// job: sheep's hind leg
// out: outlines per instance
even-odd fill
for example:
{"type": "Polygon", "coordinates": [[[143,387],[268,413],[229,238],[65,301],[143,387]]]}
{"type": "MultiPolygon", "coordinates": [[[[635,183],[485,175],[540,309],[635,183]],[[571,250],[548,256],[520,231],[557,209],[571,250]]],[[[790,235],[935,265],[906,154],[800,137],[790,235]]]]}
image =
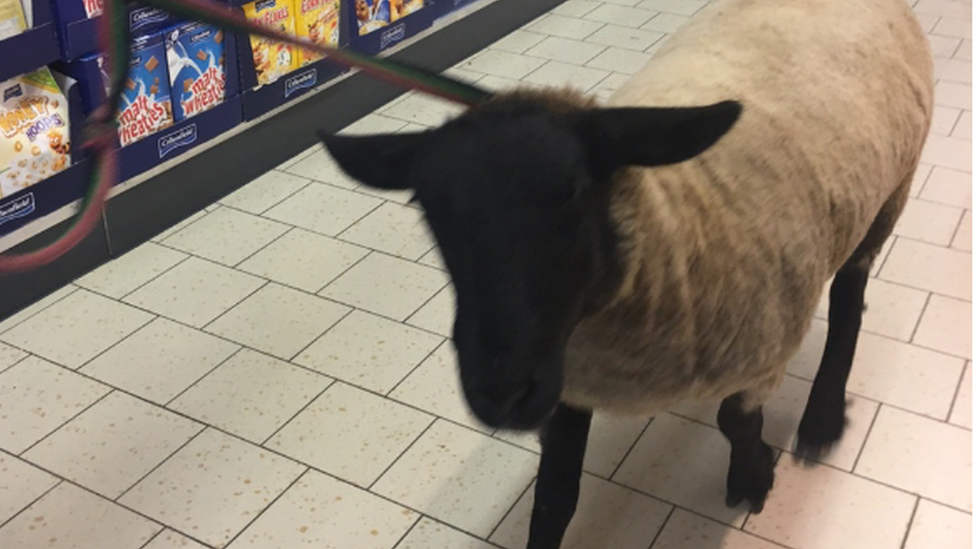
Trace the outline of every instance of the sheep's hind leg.
{"type": "Polygon", "coordinates": [[[762,511],[767,496],[773,484],[775,462],[773,449],[762,440],[763,415],[761,405],[748,409],[743,393],[737,393],[723,400],[718,413],[718,424],[721,431],[731,444],[731,457],[727,480],[727,489],[726,504],[730,507],[735,507],[745,499],[749,502],[751,512],[758,513],[762,511]]]}
{"type": "Polygon", "coordinates": [[[579,487],[592,413],[560,404],[542,431],[540,438],[542,448],[538,476],[536,483],[534,504],[531,517],[529,538],[527,549],[559,549],[564,534],[575,512],[579,494],[579,487]]]}

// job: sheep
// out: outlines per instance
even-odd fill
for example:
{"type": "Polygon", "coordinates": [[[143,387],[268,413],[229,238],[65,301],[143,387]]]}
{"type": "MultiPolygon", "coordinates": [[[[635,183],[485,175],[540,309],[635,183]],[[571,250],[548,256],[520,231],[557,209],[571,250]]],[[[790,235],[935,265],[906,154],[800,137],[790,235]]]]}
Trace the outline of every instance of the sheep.
{"type": "Polygon", "coordinates": [[[322,137],[326,147],[344,173],[370,187],[413,191],[453,281],[457,306],[453,334],[464,395],[471,410],[487,426],[511,430],[540,430],[542,446],[528,548],[557,549],[576,508],[583,457],[593,410],[653,416],[683,401],[722,399],[717,424],[731,445],[726,504],[761,512],[774,480],[773,449],[762,440],[762,403],[783,379],[785,368],[810,326],[823,288],[831,278],[828,338],[798,431],[797,458],[816,460],[841,438],[845,425],[845,391],[859,332],[870,268],[903,209],[929,128],[933,107],[933,67],[928,41],[905,0],[718,0],[700,12],[603,106],[578,91],[555,89],[521,89],[497,93],[438,128],[414,134],[322,137]]]}

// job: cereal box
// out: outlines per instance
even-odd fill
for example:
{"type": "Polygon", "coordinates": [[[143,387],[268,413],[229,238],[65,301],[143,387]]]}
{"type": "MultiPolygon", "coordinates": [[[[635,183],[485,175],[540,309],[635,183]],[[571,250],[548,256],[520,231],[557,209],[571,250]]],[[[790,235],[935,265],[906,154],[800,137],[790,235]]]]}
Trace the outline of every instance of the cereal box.
{"type": "Polygon", "coordinates": [[[5,197],[34,184],[70,166],[70,139],[67,101],[47,67],[31,73],[0,83],[2,98],[0,105],[0,196],[5,197]]]}
{"type": "Polygon", "coordinates": [[[203,23],[184,23],[164,31],[167,64],[170,80],[174,119],[178,122],[218,105],[224,100],[226,79],[223,30],[203,23]]]}
{"type": "MultiPolygon", "coordinates": [[[[294,47],[288,44],[283,44],[252,35],[250,39],[258,84],[269,84],[298,67],[298,55],[294,47]]],[[[291,34],[295,33],[294,0],[259,0],[243,5],[246,18],[263,26],[291,34]]]]}
{"type": "MultiPolygon", "coordinates": [[[[339,41],[339,24],[340,0],[295,0],[296,14],[296,31],[298,36],[305,38],[316,44],[335,47],[339,41]]],[[[323,56],[313,51],[303,49],[299,51],[301,65],[303,66],[322,58],[323,56]]]]}
{"type": "Polygon", "coordinates": [[[355,0],[355,13],[358,25],[359,35],[365,35],[387,25],[391,20],[390,0],[355,0]]]}
{"type": "Polygon", "coordinates": [[[121,109],[119,115],[119,136],[122,147],[135,142],[173,124],[172,106],[170,99],[170,83],[167,70],[166,53],[161,32],[134,39],[128,76],[123,89],[121,109]]]}
{"type": "Polygon", "coordinates": [[[20,0],[0,0],[0,40],[5,39],[18,34],[26,30],[26,23],[24,10],[20,0]]]}
{"type": "Polygon", "coordinates": [[[390,0],[391,16],[391,22],[396,21],[419,10],[424,7],[424,0],[390,0]]]}

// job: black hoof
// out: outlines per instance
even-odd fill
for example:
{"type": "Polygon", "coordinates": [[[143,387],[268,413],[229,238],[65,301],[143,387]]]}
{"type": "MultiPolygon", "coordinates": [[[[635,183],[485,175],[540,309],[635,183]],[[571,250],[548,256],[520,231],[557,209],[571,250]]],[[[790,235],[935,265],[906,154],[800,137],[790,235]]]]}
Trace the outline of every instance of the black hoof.
{"type": "Polygon", "coordinates": [[[808,406],[804,414],[799,427],[797,439],[794,448],[794,458],[797,462],[801,460],[809,463],[820,461],[829,454],[835,444],[841,439],[848,422],[845,414],[847,403],[842,403],[833,405],[815,406],[808,406]]]}
{"type": "Polygon", "coordinates": [[[763,510],[766,499],[774,483],[774,454],[772,448],[763,443],[750,455],[734,455],[730,467],[727,485],[726,505],[731,508],[737,507],[742,501],[748,501],[750,512],[757,514],[763,510]]]}

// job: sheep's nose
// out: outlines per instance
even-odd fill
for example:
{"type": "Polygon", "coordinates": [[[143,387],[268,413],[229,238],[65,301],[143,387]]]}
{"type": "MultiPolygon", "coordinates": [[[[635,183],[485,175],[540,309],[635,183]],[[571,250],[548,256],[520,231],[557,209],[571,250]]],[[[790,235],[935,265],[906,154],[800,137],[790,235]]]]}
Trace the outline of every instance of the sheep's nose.
{"type": "Polygon", "coordinates": [[[500,387],[486,388],[468,395],[469,406],[477,418],[490,427],[521,430],[538,428],[548,416],[557,401],[545,397],[538,383],[526,380],[517,384],[500,387]]]}

